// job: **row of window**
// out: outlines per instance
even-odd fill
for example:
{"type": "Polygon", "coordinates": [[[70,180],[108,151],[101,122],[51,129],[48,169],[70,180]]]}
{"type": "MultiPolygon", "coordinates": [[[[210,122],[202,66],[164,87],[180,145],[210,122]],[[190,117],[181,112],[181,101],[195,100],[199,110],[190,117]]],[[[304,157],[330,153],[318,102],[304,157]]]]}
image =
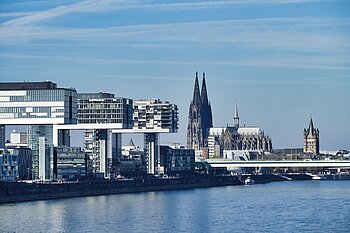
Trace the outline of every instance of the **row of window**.
{"type": "Polygon", "coordinates": [[[78,122],[80,124],[91,124],[98,123],[96,124],[105,123],[103,124],[110,123],[123,123],[122,120],[123,119],[107,119],[109,120],[105,119],[79,119],[78,122]]]}
{"type": "MultiPolygon", "coordinates": [[[[78,113],[82,113],[86,114],[93,113],[123,113],[123,109],[78,109],[78,113]]],[[[131,112],[130,113],[131,115],[131,112]]]]}
{"type": "Polygon", "coordinates": [[[78,109],[102,109],[119,108],[123,108],[123,104],[112,104],[96,103],[90,103],[86,104],[78,103],[78,109]]]}

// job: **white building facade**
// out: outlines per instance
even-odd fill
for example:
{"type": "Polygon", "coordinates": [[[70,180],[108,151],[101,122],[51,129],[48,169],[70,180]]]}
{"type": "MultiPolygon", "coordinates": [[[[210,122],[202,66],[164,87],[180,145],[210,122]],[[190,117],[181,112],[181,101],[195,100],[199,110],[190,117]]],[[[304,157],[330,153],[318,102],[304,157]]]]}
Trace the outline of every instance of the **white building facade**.
{"type": "MultiPolygon", "coordinates": [[[[28,125],[28,145],[33,151],[33,178],[44,180],[53,178],[53,139],[52,126],[58,124],[76,124],[77,113],[76,109],[77,103],[76,91],[74,89],[58,88],[56,84],[49,81],[43,82],[27,82],[5,83],[0,83],[0,135],[3,135],[5,130],[5,125],[28,125]]],[[[69,132],[60,132],[60,143],[69,141],[69,132]]],[[[0,136],[0,141],[4,139],[0,136]]]]}
{"type": "Polygon", "coordinates": [[[136,130],[143,130],[148,133],[144,133],[145,157],[147,161],[147,170],[149,174],[155,174],[160,172],[160,157],[159,136],[159,132],[176,133],[178,129],[178,109],[177,105],[167,102],[163,102],[157,98],[152,100],[140,100],[134,101],[134,105],[133,122],[134,120],[133,129],[136,130]]]}

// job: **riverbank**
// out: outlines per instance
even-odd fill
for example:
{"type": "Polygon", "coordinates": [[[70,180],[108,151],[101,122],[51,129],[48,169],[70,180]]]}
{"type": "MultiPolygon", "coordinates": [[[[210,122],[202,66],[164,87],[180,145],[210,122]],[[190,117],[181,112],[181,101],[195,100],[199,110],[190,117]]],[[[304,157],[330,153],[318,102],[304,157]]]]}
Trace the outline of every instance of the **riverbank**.
{"type": "Polygon", "coordinates": [[[117,194],[142,192],[155,191],[162,191],[184,189],[210,187],[234,185],[240,185],[243,183],[235,176],[192,176],[169,178],[146,178],[128,179],[106,180],[90,180],[78,182],[60,183],[35,183],[13,182],[0,182],[0,204],[4,203],[43,200],[76,197],[91,196],[117,194]]]}
{"type": "MultiPolygon", "coordinates": [[[[312,176],[305,174],[263,174],[261,175],[224,176],[218,175],[196,175],[183,177],[167,178],[156,178],[152,177],[132,179],[102,180],[90,180],[77,182],[61,183],[36,183],[14,182],[0,182],[0,204],[28,201],[44,200],[64,198],[91,196],[132,193],[154,191],[162,191],[211,187],[237,185],[242,185],[244,181],[248,176],[255,181],[256,184],[260,184],[278,181],[307,180],[311,180],[312,176]]],[[[340,179],[350,179],[350,175],[328,175],[327,180],[340,179]]]]}

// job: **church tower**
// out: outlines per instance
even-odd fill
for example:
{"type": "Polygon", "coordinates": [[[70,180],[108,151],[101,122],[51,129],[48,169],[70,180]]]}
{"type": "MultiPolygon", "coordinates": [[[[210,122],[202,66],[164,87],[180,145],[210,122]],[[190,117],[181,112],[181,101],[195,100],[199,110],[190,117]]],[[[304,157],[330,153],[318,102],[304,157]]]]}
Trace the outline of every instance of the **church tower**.
{"type": "Polygon", "coordinates": [[[312,118],[310,118],[310,122],[308,128],[304,128],[304,144],[303,151],[304,153],[308,153],[315,154],[315,155],[319,154],[319,131],[316,127],[315,129],[314,126],[312,118]]]}
{"type": "Polygon", "coordinates": [[[208,99],[206,84],[205,79],[205,75],[203,72],[203,78],[201,91],[200,93],[198,78],[198,72],[196,72],[195,84],[194,89],[193,98],[190,104],[189,111],[188,123],[187,136],[187,147],[197,150],[201,150],[202,148],[207,146],[207,139],[210,127],[212,127],[212,113],[211,106],[208,99]]]}
{"type": "Polygon", "coordinates": [[[196,72],[195,85],[194,87],[193,98],[190,104],[188,121],[187,138],[187,147],[190,148],[197,150],[201,149],[203,144],[202,137],[202,129],[201,108],[201,99],[199,87],[198,76],[198,72],[196,72]]]}
{"type": "Polygon", "coordinates": [[[212,121],[212,115],[211,106],[208,99],[206,84],[205,77],[205,73],[203,73],[202,87],[201,92],[201,98],[202,112],[201,117],[202,115],[202,124],[203,142],[203,146],[206,147],[207,145],[207,138],[209,133],[209,129],[213,126],[212,121]]]}
{"type": "Polygon", "coordinates": [[[239,120],[238,109],[237,102],[236,100],[235,106],[235,110],[233,120],[233,125],[237,130],[239,127],[239,120]]]}

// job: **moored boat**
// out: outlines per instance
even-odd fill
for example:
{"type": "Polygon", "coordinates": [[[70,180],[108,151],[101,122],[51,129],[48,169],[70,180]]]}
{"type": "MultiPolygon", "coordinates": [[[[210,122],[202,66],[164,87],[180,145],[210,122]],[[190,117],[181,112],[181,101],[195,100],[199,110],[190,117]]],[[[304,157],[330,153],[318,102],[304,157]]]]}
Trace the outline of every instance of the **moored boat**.
{"type": "Polygon", "coordinates": [[[249,177],[248,177],[244,180],[244,184],[247,185],[251,185],[255,184],[255,181],[249,177]]]}

